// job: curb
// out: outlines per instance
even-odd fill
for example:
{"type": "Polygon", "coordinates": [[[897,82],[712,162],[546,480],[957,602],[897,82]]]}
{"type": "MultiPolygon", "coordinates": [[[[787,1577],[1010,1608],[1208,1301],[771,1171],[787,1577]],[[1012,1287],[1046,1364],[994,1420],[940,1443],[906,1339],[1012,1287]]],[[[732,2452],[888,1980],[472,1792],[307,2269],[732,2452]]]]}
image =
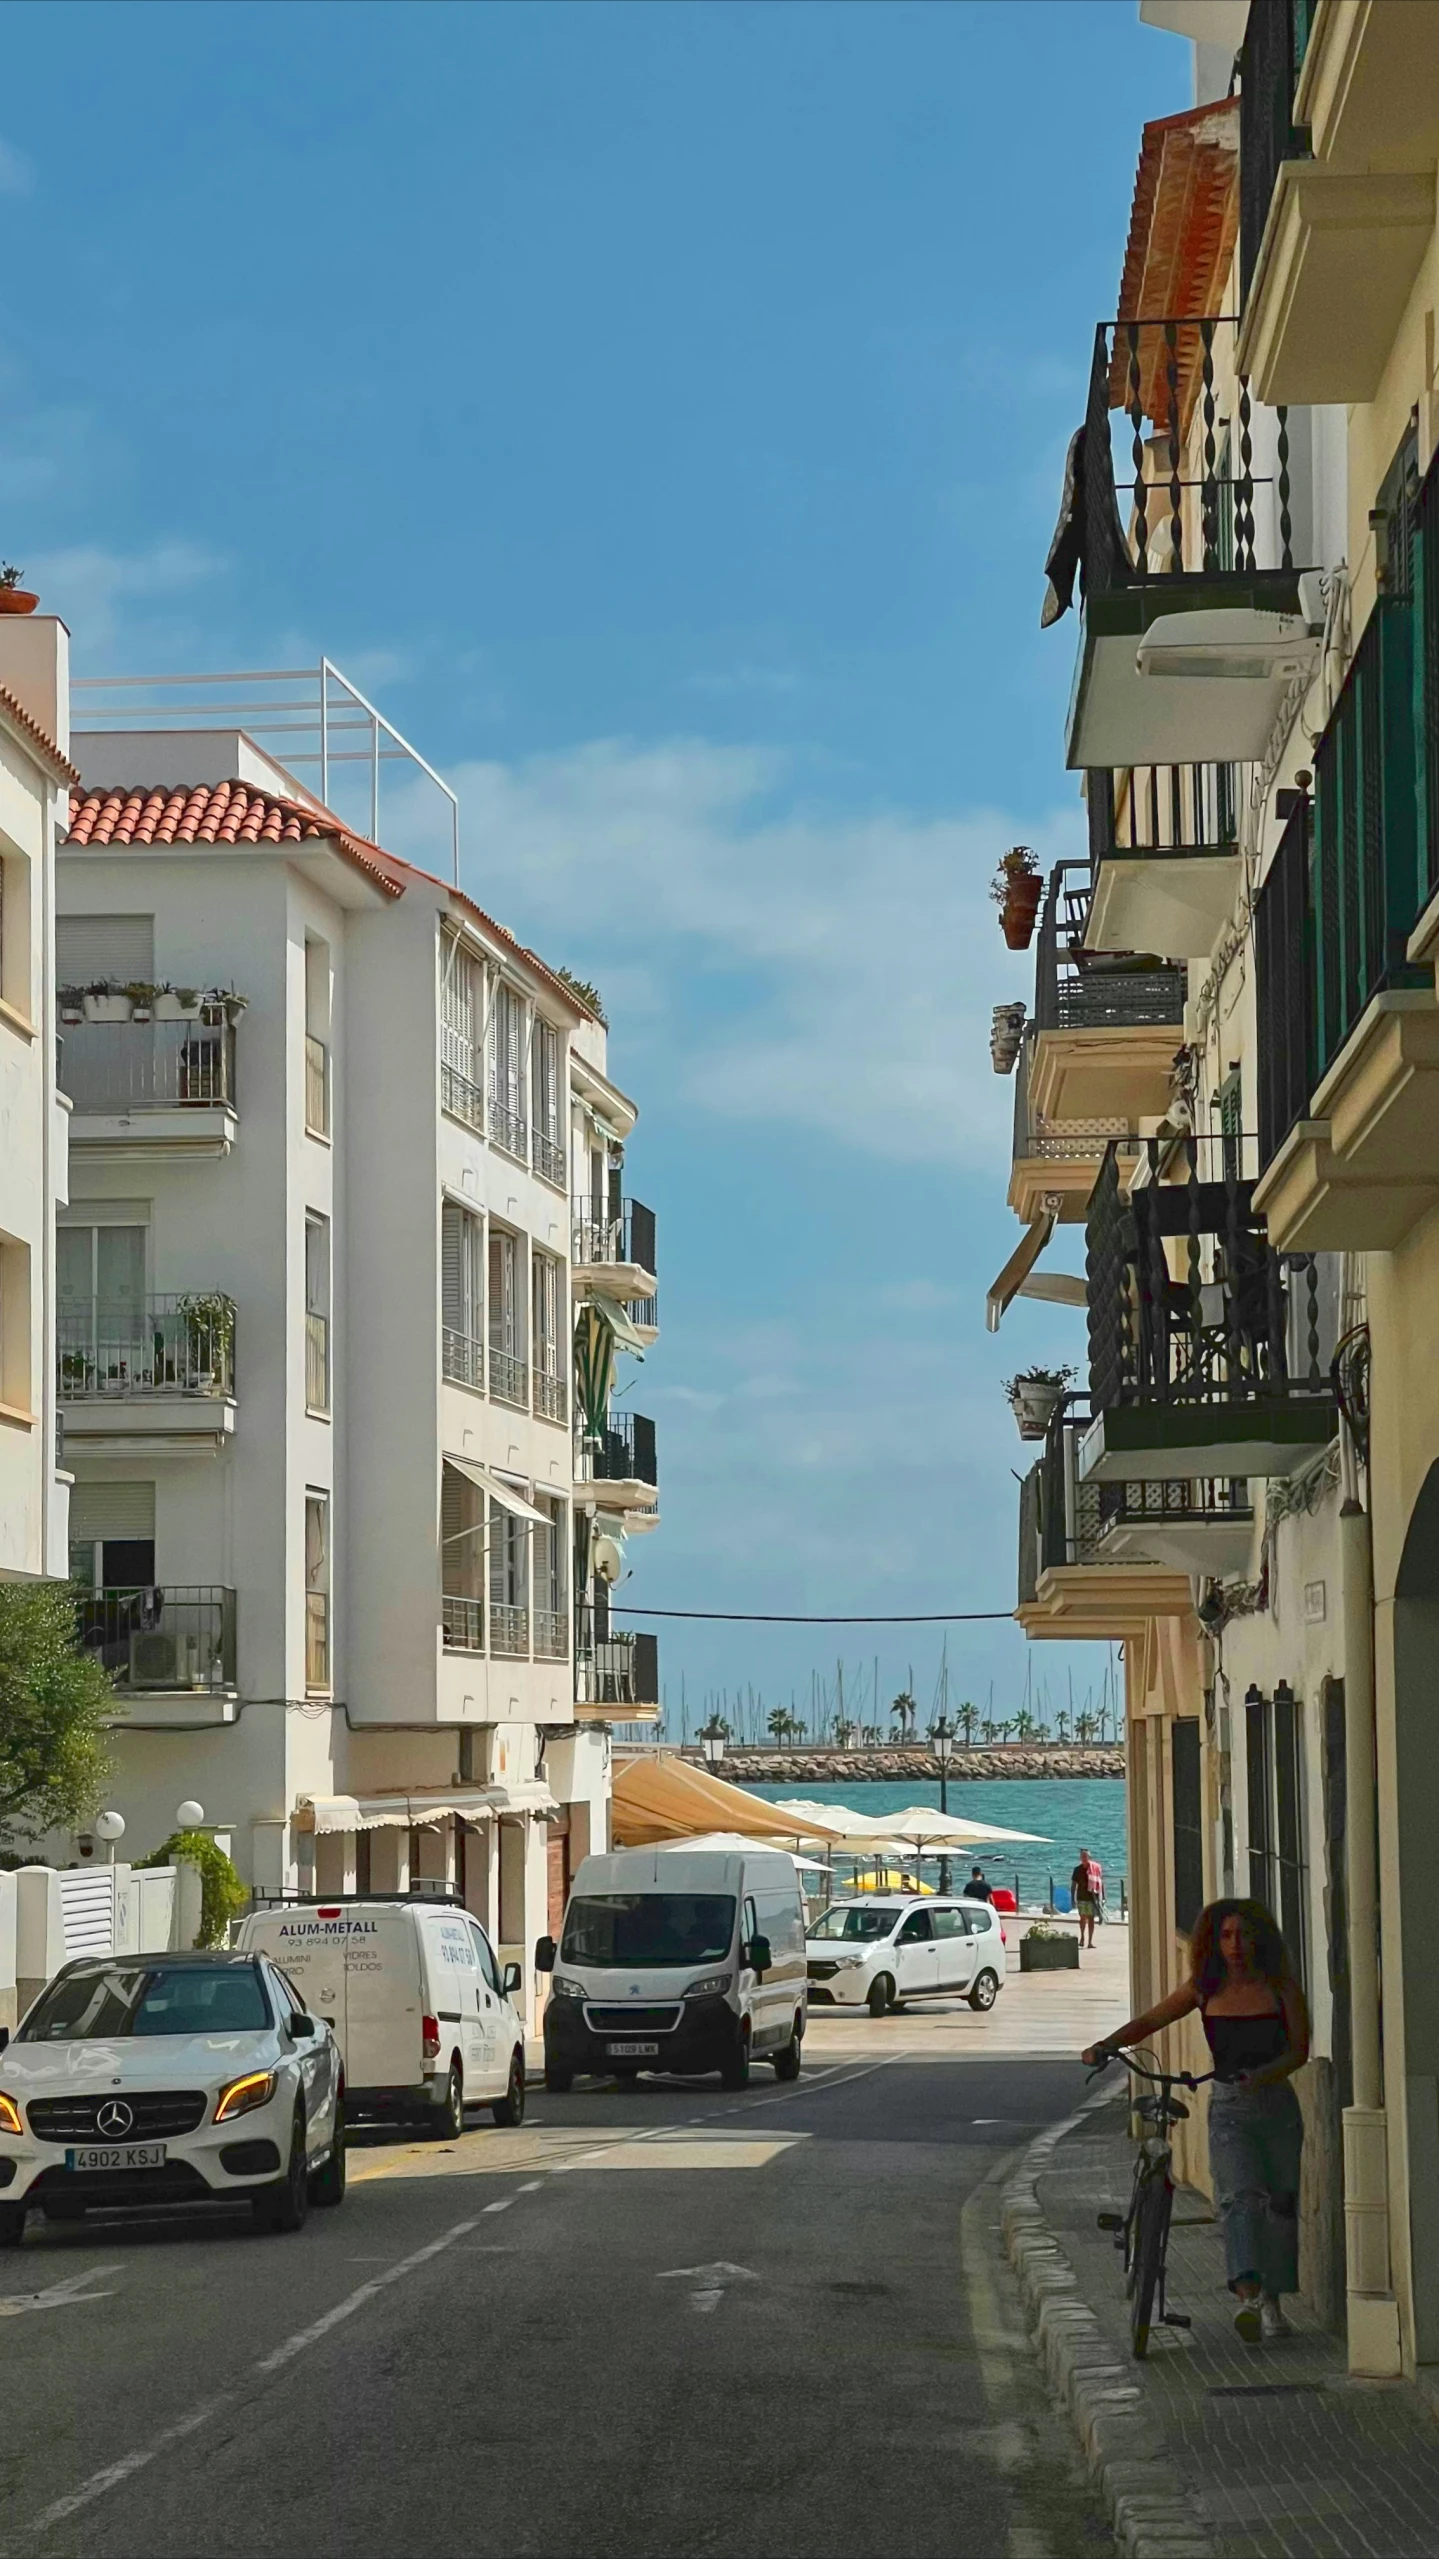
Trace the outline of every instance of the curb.
{"type": "Polygon", "coordinates": [[[1037,2184],[1059,2143],[1101,2105],[1117,2103],[1113,2091],[1104,2091],[1030,2144],[1001,2192],[1001,2223],[1004,2241],[1034,2333],[1033,2342],[1050,2384],[1072,2421],[1091,2473],[1101,2491],[1123,2559],[1214,2559],[1218,2546],[1207,2524],[1175,2484],[1173,2463],[1161,2428],[1148,2408],[1132,2362],[1120,2356],[1081,2297],[1072,2265],[1039,2206],[1037,2184]]]}

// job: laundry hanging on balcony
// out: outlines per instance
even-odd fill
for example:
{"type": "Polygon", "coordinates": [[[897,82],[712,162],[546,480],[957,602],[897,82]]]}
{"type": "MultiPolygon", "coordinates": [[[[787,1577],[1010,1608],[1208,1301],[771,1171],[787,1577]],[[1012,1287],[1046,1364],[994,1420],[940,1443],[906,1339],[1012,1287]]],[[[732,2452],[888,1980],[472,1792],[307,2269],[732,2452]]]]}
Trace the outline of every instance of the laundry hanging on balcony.
{"type": "Polygon", "coordinates": [[[616,1351],[623,1348],[642,1358],[645,1345],[626,1308],[618,1301],[598,1295],[582,1305],[577,1314],[575,1340],[576,1392],[588,1439],[601,1440],[607,1420],[616,1351]]]}

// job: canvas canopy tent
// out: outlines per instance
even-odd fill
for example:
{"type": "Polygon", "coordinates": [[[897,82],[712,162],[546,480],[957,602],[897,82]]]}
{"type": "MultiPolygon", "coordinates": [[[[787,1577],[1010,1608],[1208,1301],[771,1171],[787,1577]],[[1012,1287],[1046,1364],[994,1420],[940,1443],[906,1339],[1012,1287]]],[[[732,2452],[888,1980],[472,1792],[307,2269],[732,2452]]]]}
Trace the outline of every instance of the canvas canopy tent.
{"type": "MultiPolygon", "coordinates": [[[[612,1800],[612,1833],[616,1847],[642,1846],[701,1837],[719,1830],[781,1845],[793,1845],[796,1835],[793,1822],[777,1807],[698,1768],[668,1757],[637,1758],[619,1763],[614,1773],[612,1800]]],[[[807,1823],[806,1836],[829,1836],[807,1823]]]]}

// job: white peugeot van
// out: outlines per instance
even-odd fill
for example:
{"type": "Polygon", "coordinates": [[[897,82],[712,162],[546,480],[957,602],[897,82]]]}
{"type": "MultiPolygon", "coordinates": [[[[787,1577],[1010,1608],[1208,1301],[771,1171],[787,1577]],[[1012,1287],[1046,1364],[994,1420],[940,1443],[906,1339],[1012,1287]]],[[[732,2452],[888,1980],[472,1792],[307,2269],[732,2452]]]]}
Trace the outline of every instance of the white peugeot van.
{"type": "Polygon", "coordinates": [[[453,1898],[368,1896],[281,1904],[247,1914],[236,1935],[240,1948],[266,1953],[283,1971],[312,2011],[331,2022],[343,2058],[348,2118],[420,2119],[438,2138],[459,2136],[468,2103],[488,2101],[497,2124],[518,2125],[525,2110],[524,2026],[511,2001],[521,1981],[517,1964],[500,1969],[484,1927],[453,1898]]]}
{"type": "Polygon", "coordinates": [[[767,1850],[739,1853],[678,1848],[625,1850],[585,1859],[573,1882],[558,1947],[549,1936],[538,1941],[536,1967],[553,1975],[544,2020],[546,2087],[563,2094],[581,2071],[632,2081],[642,2069],[692,2075],[718,2071],[727,2089],[746,2086],[752,2057],[769,2059],[781,2081],[799,2076],[806,2009],[804,1916],[795,1867],[789,1855],[767,1850]]]}
{"type": "Polygon", "coordinates": [[[912,1999],[935,1994],[961,1994],[977,2010],[990,2011],[1006,1979],[1007,1962],[1004,1933],[999,1916],[988,1903],[964,1897],[876,1896],[834,1903],[809,1927],[807,1955],[809,1997],[812,2005],[866,2006],[875,2019],[912,1999]]]}

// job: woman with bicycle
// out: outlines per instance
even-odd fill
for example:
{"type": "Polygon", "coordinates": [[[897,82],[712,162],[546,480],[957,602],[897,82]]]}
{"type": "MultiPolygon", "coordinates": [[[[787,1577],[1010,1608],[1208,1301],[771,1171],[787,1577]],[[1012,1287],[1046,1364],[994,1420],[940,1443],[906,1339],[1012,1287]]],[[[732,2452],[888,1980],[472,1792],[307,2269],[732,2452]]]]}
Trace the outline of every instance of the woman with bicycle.
{"type": "Polygon", "coordinates": [[[1303,2125],[1291,2077],[1309,2056],[1309,2025],[1304,1998],[1277,1924],[1263,1905],[1250,1899],[1214,1901],[1201,1912],[1190,1941],[1190,1977],[1183,1986],[1082,2055],[1090,2066],[1103,2066],[1123,2046],[1134,2045],[1197,2010],[1213,2057],[1214,2080],[1209,2109],[1210,2161],[1224,2232],[1229,2287],[1238,2299],[1233,2325],[1246,2344],[1287,2334],[1280,2296],[1298,2289],[1298,2205],[1303,2125]]]}

